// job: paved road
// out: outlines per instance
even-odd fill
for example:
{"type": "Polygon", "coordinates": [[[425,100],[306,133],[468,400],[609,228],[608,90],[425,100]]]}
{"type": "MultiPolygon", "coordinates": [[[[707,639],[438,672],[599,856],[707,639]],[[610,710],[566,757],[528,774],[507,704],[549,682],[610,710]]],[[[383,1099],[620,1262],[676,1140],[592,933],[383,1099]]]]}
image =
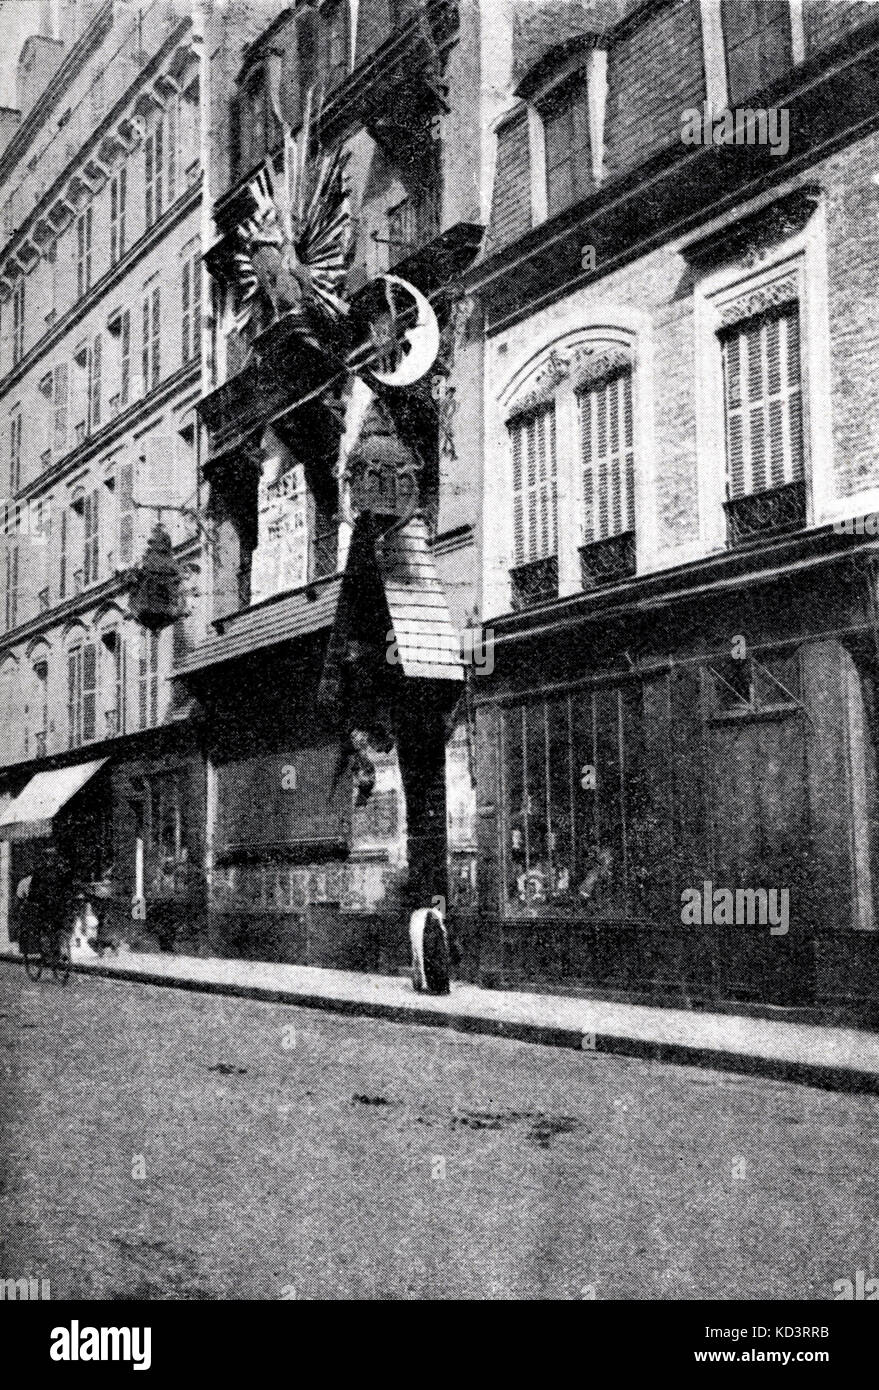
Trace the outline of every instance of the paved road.
{"type": "Polygon", "coordinates": [[[834,1094],[786,1084],[166,989],[73,976],[66,988],[28,982],[18,967],[0,964],[0,1277],[49,1277],[54,1298],[497,1298],[831,1298],[834,1280],[879,1272],[879,1130],[876,1098],[834,1094]]]}

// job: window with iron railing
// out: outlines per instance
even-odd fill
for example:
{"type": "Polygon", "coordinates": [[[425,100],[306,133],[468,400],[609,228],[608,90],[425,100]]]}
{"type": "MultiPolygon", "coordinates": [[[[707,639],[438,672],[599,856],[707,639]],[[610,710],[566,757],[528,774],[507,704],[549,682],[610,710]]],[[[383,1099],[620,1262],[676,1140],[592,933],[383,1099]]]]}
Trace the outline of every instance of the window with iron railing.
{"type": "Polygon", "coordinates": [[[558,591],[558,527],[557,504],[556,418],[554,403],[549,403],[511,421],[508,426],[511,441],[513,517],[513,568],[511,574],[514,607],[522,607],[556,596],[558,591]]]}
{"type": "Polygon", "coordinates": [[[746,543],[750,538],[804,526],[806,501],[799,304],[791,301],[767,313],[731,326],[721,334],[724,388],[727,477],[726,511],[731,545],[746,543]]]}
{"type": "Polygon", "coordinates": [[[626,577],[635,572],[635,476],[631,369],[627,368],[593,384],[578,392],[583,493],[583,543],[580,550],[582,581],[585,589],[626,577]]]}

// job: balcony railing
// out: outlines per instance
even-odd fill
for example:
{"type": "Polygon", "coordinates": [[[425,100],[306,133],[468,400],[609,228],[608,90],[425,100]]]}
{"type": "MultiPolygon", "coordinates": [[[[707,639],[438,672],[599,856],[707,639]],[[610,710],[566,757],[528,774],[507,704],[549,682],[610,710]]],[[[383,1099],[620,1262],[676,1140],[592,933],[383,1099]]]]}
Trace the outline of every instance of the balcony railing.
{"type": "Polygon", "coordinates": [[[580,547],[581,579],[584,590],[616,582],[634,575],[636,571],[636,547],[634,529],[619,534],[588,543],[580,547]]]}
{"type": "Polygon", "coordinates": [[[558,597],[558,562],[556,556],[549,556],[511,569],[512,605],[515,611],[558,597]]]}
{"type": "Polygon", "coordinates": [[[799,529],[806,525],[806,492],[805,481],[801,479],[781,486],[727,501],[723,504],[727,515],[729,543],[731,547],[746,545],[758,539],[799,529]]]}

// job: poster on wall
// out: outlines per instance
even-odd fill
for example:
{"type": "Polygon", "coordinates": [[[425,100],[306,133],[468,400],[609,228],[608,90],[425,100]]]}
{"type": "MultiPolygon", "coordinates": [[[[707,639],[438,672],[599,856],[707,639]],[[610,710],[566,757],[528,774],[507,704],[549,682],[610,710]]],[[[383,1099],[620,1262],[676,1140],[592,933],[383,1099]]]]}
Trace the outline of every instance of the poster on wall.
{"type": "Polygon", "coordinates": [[[251,601],[255,603],[271,596],[307,584],[309,576],[309,548],[312,531],[313,507],[306,484],[303,465],[295,464],[274,481],[270,481],[264,476],[260,483],[258,501],[258,541],[252,557],[251,588],[251,601]]]}

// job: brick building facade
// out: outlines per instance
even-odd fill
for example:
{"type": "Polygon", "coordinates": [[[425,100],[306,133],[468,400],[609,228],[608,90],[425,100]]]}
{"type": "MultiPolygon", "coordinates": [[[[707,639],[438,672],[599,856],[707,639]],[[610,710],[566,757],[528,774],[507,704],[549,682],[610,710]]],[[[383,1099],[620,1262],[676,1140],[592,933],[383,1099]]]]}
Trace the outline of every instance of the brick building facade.
{"type": "Polygon", "coordinates": [[[485,316],[485,427],[481,618],[495,636],[494,673],[477,677],[480,974],[501,983],[544,981],[693,1002],[734,1001],[876,1011],[875,541],[842,525],[877,508],[875,365],[876,149],[875,9],[864,4],[663,3],[511,6],[507,104],[500,117],[492,221],[483,258],[466,279],[485,316]],[[686,120],[708,108],[787,113],[788,141],[693,145],[683,139],[686,120]],[[772,932],[757,908],[768,890],[786,891],[790,921],[772,932]],[[683,915],[696,889],[709,904],[705,922],[683,915]],[[559,37],[557,16],[578,10],[579,24],[559,37]]]}

